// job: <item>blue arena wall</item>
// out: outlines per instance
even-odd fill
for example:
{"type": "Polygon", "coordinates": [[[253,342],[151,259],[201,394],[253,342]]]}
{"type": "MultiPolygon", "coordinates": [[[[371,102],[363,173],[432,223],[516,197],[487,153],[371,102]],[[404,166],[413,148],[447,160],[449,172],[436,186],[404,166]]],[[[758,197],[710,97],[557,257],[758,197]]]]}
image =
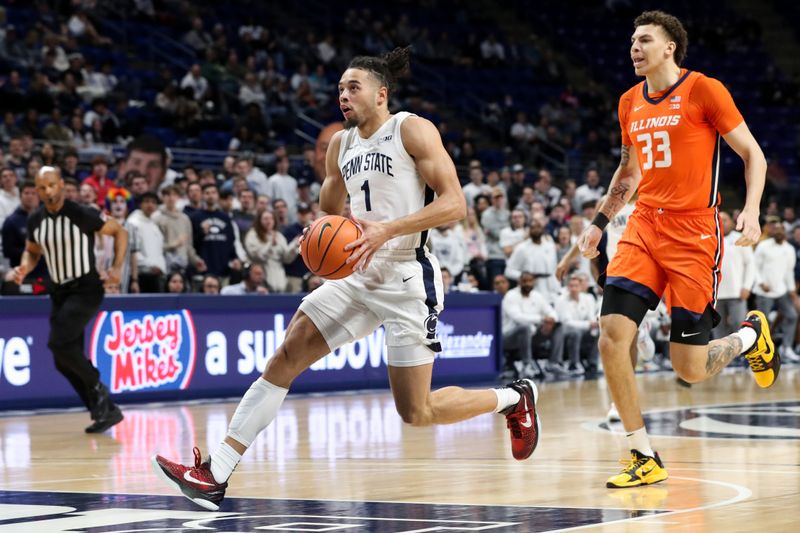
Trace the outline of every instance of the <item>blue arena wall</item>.
{"type": "MultiPolygon", "coordinates": [[[[187,295],[111,296],[106,298],[100,312],[84,331],[86,352],[96,365],[115,398],[122,402],[138,402],[240,396],[260,374],[273,352],[284,338],[285,330],[301,299],[300,295],[236,296],[187,295]]],[[[79,405],[79,400],[65,379],[56,371],[47,342],[50,299],[42,297],[2,297],[0,301],[0,409],[12,409],[79,405]]],[[[474,294],[452,293],[447,295],[444,312],[439,316],[438,329],[443,349],[434,366],[433,382],[438,385],[488,381],[496,378],[501,348],[501,297],[493,293],[474,294]]],[[[319,361],[296,380],[292,388],[294,392],[338,391],[388,387],[384,334],[381,328],[364,339],[340,348],[319,361]]],[[[342,320],[346,321],[348,310],[342,309],[342,320]]]]}

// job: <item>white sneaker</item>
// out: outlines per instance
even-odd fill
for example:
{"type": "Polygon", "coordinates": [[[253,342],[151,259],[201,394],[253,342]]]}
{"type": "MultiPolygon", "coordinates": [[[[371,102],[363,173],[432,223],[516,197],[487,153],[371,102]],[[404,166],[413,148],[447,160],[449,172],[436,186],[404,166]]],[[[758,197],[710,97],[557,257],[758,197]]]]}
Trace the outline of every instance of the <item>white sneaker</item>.
{"type": "Polygon", "coordinates": [[[611,402],[609,410],[606,416],[608,421],[612,423],[615,422],[622,422],[618,411],[614,403],[611,402]]]}
{"type": "Polygon", "coordinates": [[[800,362],[800,357],[791,347],[787,346],[781,349],[781,357],[787,361],[795,363],[800,362]]]}

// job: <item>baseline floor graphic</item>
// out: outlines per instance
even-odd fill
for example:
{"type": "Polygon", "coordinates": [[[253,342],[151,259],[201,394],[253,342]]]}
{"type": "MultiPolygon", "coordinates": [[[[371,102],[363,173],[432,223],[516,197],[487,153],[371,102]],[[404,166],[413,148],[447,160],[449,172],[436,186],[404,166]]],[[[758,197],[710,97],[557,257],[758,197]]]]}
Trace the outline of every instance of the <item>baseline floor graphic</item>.
{"type": "Polygon", "coordinates": [[[226,498],[219,512],[204,511],[182,497],[85,493],[0,491],[0,533],[65,533],[78,531],[88,533],[125,533],[162,531],[247,532],[279,531],[290,532],[361,532],[404,533],[446,531],[542,532],[614,521],[635,517],[658,514],[666,511],[578,508],[419,504],[367,502],[226,498]]]}
{"type": "MultiPolygon", "coordinates": [[[[768,439],[800,439],[800,401],[780,401],[776,402],[762,402],[693,407],[648,412],[643,415],[649,435],[675,436],[705,438],[768,439]]],[[[605,422],[599,425],[605,429],[613,429],[620,424],[609,424],[605,422]]]]}

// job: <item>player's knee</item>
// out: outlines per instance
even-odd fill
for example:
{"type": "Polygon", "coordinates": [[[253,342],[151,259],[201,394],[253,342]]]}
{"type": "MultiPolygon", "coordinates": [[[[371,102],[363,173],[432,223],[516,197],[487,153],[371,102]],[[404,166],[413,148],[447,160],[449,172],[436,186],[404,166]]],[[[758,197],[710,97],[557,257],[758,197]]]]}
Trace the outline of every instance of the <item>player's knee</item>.
{"type": "Polygon", "coordinates": [[[291,380],[305,370],[303,358],[298,356],[304,351],[309,349],[308,342],[315,335],[319,334],[312,321],[307,317],[303,316],[294,322],[287,332],[284,341],[278,348],[269,362],[269,368],[271,372],[277,372],[283,375],[291,376],[291,380]]]}
{"type": "Polygon", "coordinates": [[[678,377],[689,383],[698,383],[704,381],[707,377],[707,373],[704,368],[699,367],[686,364],[680,364],[676,365],[673,359],[673,369],[678,377]]]}
{"type": "Polygon", "coordinates": [[[626,358],[628,355],[630,344],[630,339],[626,338],[621,331],[614,328],[605,328],[601,330],[601,334],[598,341],[598,347],[601,354],[605,357],[612,356],[615,354],[624,354],[626,358]]]}
{"type": "Polygon", "coordinates": [[[428,426],[432,424],[432,417],[429,409],[424,406],[408,405],[410,406],[403,406],[397,405],[397,411],[404,423],[417,427],[428,426]]]}

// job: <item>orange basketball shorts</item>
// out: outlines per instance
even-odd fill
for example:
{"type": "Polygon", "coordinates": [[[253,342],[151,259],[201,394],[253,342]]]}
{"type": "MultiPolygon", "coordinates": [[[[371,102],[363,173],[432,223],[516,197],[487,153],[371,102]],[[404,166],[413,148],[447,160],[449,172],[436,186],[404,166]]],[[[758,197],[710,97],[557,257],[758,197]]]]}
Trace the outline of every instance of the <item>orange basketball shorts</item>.
{"type": "Polygon", "coordinates": [[[720,267],[724,251],[719,214],[717,208],[686,211],[674,211],[646,206],[639,203],[630,218],[614,256],[608,267],[606,283],[640,296],[654,309],[666,290],[666,299],[674,319],[698,321],[710,305],[713,310],[721,277],[720,267]]]}

